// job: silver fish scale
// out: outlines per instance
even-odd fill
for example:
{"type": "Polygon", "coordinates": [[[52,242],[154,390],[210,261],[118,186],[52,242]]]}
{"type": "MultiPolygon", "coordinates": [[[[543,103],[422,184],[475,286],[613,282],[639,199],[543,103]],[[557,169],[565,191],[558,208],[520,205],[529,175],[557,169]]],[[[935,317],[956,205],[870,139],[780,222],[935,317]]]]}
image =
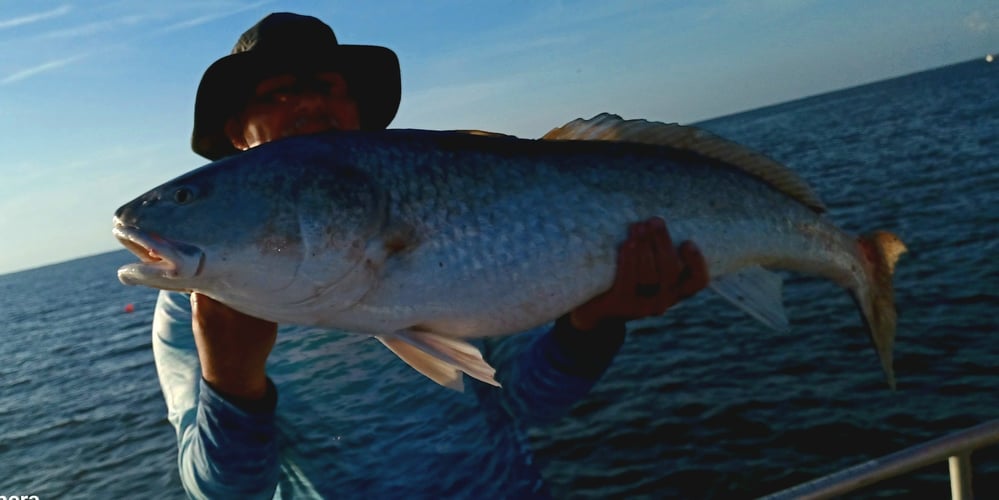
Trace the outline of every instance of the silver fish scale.
{"type": "MultiPolygon", "coordinates": [[[[429,151],[423,155],[385,153],[384,158],[405,157],[408,163],[362,162],[390,201],[387,228],[405,227],[412,238],[403,251],[387,256],[373,287],[355,307],[337,314],[337,320],[358,328],[380,325],[391,329],[413,325],[450,336],[463,337],[511,333],[532,327],[561,315],[609,286],[614,275],[616,247],[626,236],[627,224],[653,216],[663,216],[676,240],[692,239],[700,245],[715,276],[753,264],[824,272],[829,252],[844,253],[844,248],[828,248],[796,226],[839,232],[809,209],[754,178],[734,169],[713,164],[676,161],[642,147],[642,154],[620,155],[620,146],[598,144],[589,151],[578,152],[566,144],[517,144],[513,151],[504,151],[502,139],[471,137],[465,150],[429,151]]],[[[374,151],[384,151],[406,146],[405,142],[370,145],[374,151]]]]}

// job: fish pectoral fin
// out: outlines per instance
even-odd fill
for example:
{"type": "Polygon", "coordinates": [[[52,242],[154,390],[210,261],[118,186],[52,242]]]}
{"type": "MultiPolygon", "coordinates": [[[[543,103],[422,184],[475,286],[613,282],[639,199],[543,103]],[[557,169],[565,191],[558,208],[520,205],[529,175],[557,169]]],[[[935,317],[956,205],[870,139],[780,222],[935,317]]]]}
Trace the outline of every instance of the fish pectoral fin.
{"type": "Polygon", "coordinates": [[[375,336],[394,353],[413,368],[439,384],[458,391],[463,391],[462,372],[485,383],[499,387],[501,385],[494,379],[495,369],[486,362],[477,348],[464,340],[450,338],[431,332],[412,330],[401,330],[392,334],[375,336]]]}
{"type": "Polygon", "coordinates": [[[778,274],[757,266],[751,266],[736,273],[713,278],[709,286],[712,290],[750,315],[773,329],[784,332],[789,331],[789,325],[783,305],[782,294],[783,279],[778,274]]]}
{"type": "Polygon", "coordinates": [[[401,359],[417,371],[443,386],[461,392],[463,391],[462,371],[421,350],[398,337],[391,337],[375,336],[380,341],[401,359]]]}

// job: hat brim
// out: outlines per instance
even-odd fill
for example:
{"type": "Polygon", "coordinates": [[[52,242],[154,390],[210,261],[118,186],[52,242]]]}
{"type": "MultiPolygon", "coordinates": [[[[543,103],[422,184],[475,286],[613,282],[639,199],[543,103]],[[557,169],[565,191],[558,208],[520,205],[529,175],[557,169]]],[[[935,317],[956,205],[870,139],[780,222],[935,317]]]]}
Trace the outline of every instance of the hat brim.
{"type": "Polygon", "coordinates": [[[373,130],[386,128],[397,113],[401,95],[401,83],[398,59],[395,53],[386,47],[363,45],[338,45],[332,50],[279,56],[252,51],[239,52],[219,59],[205,71],[196,93],[192,149],[200,155],[212,160],[238,153],[225,133],[225,122],[244,107],[260,81],[268,77],[281,74],[328,70],[340,72],[346,80],[350,94],[357,104],[362,129],[373,130]]]}

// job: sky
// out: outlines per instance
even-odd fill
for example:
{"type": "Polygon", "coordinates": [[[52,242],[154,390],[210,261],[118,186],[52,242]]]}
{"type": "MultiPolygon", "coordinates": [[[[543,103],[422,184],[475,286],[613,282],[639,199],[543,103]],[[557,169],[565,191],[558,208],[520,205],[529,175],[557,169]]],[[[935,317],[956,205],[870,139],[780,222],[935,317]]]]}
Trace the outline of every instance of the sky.
{"type": "Polygon", "coordinates": [[[204,69],[229,52],[240,34],[270,12],[287,11],[316,16],[331,25],[341,43],[385,45],[396,51],[401,62],[403,99],[392,128],[480,129],[534,138],[565,122],[607,111],[629,118],[690,123],[999,53],[999,3],[994,0],[839,0],[557,1],[553,0],[289,1],[178,0],[169,2],[129,0],[0,2],[0,239],[0,274],[122,248],[111,235],[111,217],[118,207],[159,184],[207,162],[190,151],[194,95],[204,69]]]}

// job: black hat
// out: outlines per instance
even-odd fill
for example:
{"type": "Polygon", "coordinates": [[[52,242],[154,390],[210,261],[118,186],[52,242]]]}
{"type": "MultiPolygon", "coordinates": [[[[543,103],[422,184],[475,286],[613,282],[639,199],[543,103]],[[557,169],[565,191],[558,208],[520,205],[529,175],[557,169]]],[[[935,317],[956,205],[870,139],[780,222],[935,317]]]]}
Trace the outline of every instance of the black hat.
{"type": "Polygon", "coordinates": [[[350,95],[357,102],[361,128],[369,130],[386,128],[393,119],[400,103],[401,84],[398,58],[392,50],[379,46],[339,44],[332,29],[317,18],[289,13],[273,13],[265,17],[241,36],[230,54],[214,62],[204,73],[196,94],[192,148],[195,152],[213,161],[237,152],[224,132],[226,121],[244,107],[260,81],[273,75],[309,71],[333,70],[342,74],[347,82],[350,95]]]}

